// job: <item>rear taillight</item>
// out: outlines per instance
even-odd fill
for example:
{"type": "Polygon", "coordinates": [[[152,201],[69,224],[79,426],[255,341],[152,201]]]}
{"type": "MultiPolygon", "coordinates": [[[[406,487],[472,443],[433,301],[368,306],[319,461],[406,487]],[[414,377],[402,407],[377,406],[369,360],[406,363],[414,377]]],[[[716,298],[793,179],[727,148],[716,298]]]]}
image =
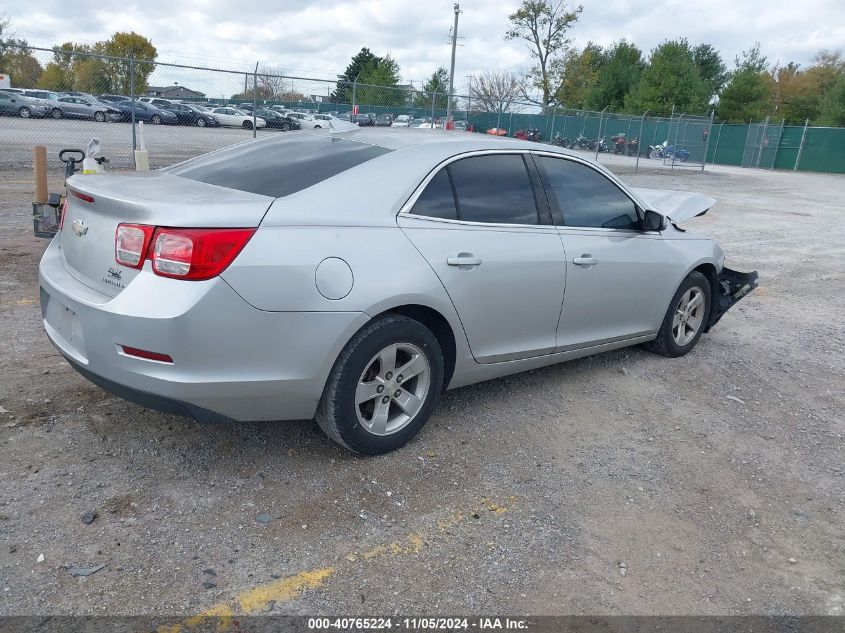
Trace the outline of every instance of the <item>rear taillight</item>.
{"type": "Polygon", "coordinates": [[[117,229],[115,251],[115,258],[118,263],[136,268],[142,268],[145,259],[150,259],[154,273],[161,276],[190,280],[206,280],[221,274],[237,256],[255,232],[255,228],[215,228],[211,229],[154,227],[146,225],[121,224],[117,229]]]}
{"type": "Polygon", "coordinates": [[[91,196],[72,189],[68,189],[69,193],[73,196],[88,203],[93,203],[95,199],[91,196]]]}
{"type": "Polygon", "coordinates": [[[120,224],[117,228],[115,238],[115,259],[117,263],[133,268],[141,268],[153,234],[154,227],[146,225],[120,224]]]}

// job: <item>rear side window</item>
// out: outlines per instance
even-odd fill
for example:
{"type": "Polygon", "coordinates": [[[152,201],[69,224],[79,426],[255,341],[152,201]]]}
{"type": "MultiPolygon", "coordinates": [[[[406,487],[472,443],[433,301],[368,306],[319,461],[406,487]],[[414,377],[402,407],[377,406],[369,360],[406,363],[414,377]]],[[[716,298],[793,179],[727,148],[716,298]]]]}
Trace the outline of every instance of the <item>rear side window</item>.
{"type": "Polygon", "coordinates": [[[523,157],[515,154],[496,154],[462,159],[453,163],[448,166],[454,185],[457,201],[459,220],[488,223],[539,224],[538,212],[532,187],[523,157]]]}
{"type": "Polygon", "coordinates": [[[453,220],[457,219],[457,211],[447,168],[445,168],[440,170],[430,182],[417,200],[411,212],[416,215],[453,220]]]}
{"type": "Polygon", "coordinates": [[[261,140],[242,143],[213,152],[179,164],[165,170],[174,175],[210,184],[272,197],[283,197],[307,188],[391,151],[385,148],[351,140],[319,135],[302,134],[298,135],[275,135],[261,140]]]}
{"type": "Polygon", "coordinates": [[[574,161],[546,156],[538,156],[534,157],[539,167],[544,187],[562,214],[565,225],[577,227],[626,229],[635,230],[642,228],[634,202],[626,195],[610,180],[594,169],[574,161]]]}

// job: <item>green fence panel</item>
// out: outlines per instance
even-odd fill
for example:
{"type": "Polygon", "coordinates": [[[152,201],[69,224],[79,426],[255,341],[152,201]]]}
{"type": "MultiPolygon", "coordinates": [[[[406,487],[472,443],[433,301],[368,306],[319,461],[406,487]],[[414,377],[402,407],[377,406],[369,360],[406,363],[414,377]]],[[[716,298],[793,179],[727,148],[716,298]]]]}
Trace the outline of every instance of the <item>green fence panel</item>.
{"type": "Polygon", "coordinates": [[[845,128],[808,128],[799,164],[799,171],[812,171],[834,173],[845,173],[845,128]]]}

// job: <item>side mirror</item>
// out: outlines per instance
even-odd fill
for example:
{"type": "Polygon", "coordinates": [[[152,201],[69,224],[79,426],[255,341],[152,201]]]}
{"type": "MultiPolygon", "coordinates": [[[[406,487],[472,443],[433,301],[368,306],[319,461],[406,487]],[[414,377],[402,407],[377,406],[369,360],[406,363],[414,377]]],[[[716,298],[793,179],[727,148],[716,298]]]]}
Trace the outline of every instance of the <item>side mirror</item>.
{"type": "Polygon", "coordinates": [[[661,214],[651,210],[647,210],[644,215],[643,222],[643,231],[661,231],[665,229],[666,223],[665,217],[661,214]]]}

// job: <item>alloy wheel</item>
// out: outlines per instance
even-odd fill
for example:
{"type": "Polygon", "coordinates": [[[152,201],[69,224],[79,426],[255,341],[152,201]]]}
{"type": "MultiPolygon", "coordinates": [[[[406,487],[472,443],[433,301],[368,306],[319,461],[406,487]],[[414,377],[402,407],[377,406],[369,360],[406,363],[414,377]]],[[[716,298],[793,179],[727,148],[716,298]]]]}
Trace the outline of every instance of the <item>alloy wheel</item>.
{"type": "Polygon", "coordinates": [[[30,110],[26,107],[22,107],[19,112],[21,118],[30,118],[31,114],[30,110]]]}
{"type": "Polygon", "coordinates": [[[672,335],[676,344],[682,347],[690,343],[695,337],[704,322],[705,303],[703,291],[697,286],[693,286],[683,293],[676,307],[672,323],[672,335]]]}
{"type": "Polygon", "coordinates": [[[385,347],[368,362],[358,381],[355,393],[355,408],[359,423],[371,434],[381,436],[394,434],[409,424],[421,410],[429,393],[431,384],[431,369],[427,357],[418,346],[408,343],[396,343],[385,347]]]}

